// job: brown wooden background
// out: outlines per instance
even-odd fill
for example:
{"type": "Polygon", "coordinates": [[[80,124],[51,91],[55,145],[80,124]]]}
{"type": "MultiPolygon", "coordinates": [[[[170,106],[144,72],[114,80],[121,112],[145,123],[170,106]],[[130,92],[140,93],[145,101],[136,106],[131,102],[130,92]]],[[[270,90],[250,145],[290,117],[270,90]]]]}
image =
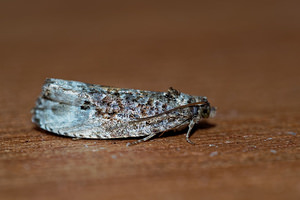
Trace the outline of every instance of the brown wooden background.
{"type": "Polygon", "coordinates": [[[0,199],[176,199],[300,199],[300,123],[300,22],[299,1],[150,1],[79,1],[1,1],[0,8],[0,199]],[[120,87],[159,91],[165,91],[171,86],[186,93],[207,96],[213,105],[218,107],[218,116],[199,125],[191,138],[197,145],[189,145],[184,139],[184,131],[177,134],[171,133],[142,144],[128,148],[124,145],[130,140],[83,140],[75,141],[39,130],[32,124],[30,111],[46,77],[52,77],[120,87]]]}

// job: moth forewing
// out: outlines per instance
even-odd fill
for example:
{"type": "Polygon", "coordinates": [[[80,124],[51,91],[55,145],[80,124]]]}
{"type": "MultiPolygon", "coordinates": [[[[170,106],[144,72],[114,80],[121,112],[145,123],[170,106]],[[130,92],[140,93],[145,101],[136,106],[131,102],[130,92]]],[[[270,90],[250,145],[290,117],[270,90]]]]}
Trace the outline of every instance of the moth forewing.
{"type": "Polygon", "coordinates": [[[189,125],[187,139],[193,126],[203,117],[208,117],[210,108],[209,104],[206,97],[191,96],[170,88],[168,92],[157,92],[129,89],[124,89],[83,83],[75,81],[69,81],[57,79],[47,79],[43,87],[42,92],[36,103],[33,113],[32,121],[41,128],[54,133],[67,136],[79,138],[89,138],[100,139],[121,138],[146,136],[145,138],[134,143],[141,141],[146,141],[157,134],[183,126],[189,125]]]}

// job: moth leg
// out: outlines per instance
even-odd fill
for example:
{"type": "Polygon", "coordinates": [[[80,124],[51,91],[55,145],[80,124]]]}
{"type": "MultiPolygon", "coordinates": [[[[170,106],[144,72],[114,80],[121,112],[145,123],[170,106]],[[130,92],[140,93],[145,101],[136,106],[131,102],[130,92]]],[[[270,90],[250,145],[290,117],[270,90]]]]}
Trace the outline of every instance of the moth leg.
{"type": "Polygon", "coordinates": [[[74,141],[81,140],[83,138],[76,137],[75,139],[75,137],[71,139],[74,141]]]}
{"type": "Polygon", "coordinates": [[[137,144],[143,142],[150,140],[151,138],[157,135],[157,133],[154,133],[150,134],[150,135],[136,141],[129,143],[126,144],[126,146],[129,146],[137,144]]]}
{"type": "Polygon", "coordinates": [[[188,131],[186,135],[186,141],[191,144],[196,144],[193,142],[189,139],[191,131],[195,124],[195,120],[193,119],[192,119],[189,124],[189,128],[188,131]]]}
{"type": "Polygon", "coordinates": [[[188,119],[184,121],[180,124],[176,126],[175,127],[164,131],[159,134],[158,137],[160,137],[165,133],[172,130],[175,131],[182,126],[185,126],[186,122],[190,121],[192,119],[188,119]]]}
{"type": "Polygon", "coordinates": [[[168,131],[164,131],[162,132],[157,136],[160,137],[165,133],[168,131]]]}

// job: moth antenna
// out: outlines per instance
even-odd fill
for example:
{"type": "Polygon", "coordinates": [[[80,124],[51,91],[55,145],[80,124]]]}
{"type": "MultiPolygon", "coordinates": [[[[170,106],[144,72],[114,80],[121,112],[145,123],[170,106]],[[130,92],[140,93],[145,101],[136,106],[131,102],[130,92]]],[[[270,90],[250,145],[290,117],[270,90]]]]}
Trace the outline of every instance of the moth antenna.
{"type": "Polygon", "coordinates": [[[137,119],[136,121],[132,121],[131,123],[136,123],[134,122],[142,121],[154,118],[170,113],[179,109],[181,109],[194,106],[197,105],[202,105],[208,103],[206,102],[194,102],[196,103],[192,103],[181,106],[179,106],[169,110],[162,113],[160,113],[156,115],[148,117],[142,118],[137,119]]]}
{"type": "Polygon", "coordinates": [[[130,143],[130,142],[125,145],[128,147],[136,144],[147,141],[154,137],[156,134],[157,136],[157,133],[154,133],[150,134],[150,135],[143,138],[130,143]]]}

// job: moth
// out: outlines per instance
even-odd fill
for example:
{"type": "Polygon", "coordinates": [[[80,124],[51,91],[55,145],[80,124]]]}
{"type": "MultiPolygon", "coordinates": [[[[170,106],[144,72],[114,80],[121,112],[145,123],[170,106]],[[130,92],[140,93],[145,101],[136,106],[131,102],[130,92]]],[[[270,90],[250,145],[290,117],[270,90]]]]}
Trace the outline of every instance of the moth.
{"type": "Polygon", "coordinates": [[[159,134],[163,133],[170,130],[175,130],[189,126],[186,136],[186,141],[193,144],[189,138],[192,129],[201,119],[211,117],[215,114],[215,108],[210,106],[210,104],[205,96],[194,96],[182,93],[175,89],[171,88],[166,92],[158,92],[130,89],[119,88],[58,79],[49,78],[45,80],[41,93],[32,112],[32,122],[42,129],[56,134],[78,138],[103,139],[138,137],[145,137],[127,145],[135,144],[148,140],[159,134]]]}

